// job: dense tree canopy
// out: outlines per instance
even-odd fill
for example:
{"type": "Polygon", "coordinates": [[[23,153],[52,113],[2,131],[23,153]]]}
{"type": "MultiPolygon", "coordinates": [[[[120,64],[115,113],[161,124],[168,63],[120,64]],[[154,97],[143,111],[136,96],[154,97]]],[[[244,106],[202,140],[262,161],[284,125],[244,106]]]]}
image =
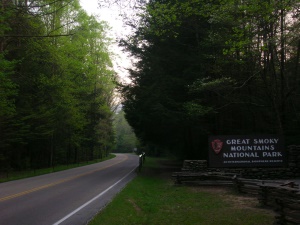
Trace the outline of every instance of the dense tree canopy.
{"type": "Polygon", "coordinates": [[[2,170],[36,168],[93,159],[107,155],[113,147],[114,139],[114,133],[112,123],[112,112],[113,94],[115,83],[115,74],[112,69],[108,48],[109,39],[105,35],[106,25],[97,21],[93,16],[88,16],[80,7],[78,0],[71,1],[63,0],[59,1],[51,0],[1,0],[0,5],[0,144],[0,165],[2,170]]]}
{"type": "Polygon", "coordinates": [[[151,0],[145,6],[143,13],[139,13],[139,23],[130,23],[135,29],[134,34],[120,43],[137,59],[135,67],[129,72],[133,83],[123,86],[124,106],[126,117],[139,138],[146,144],[154,145],[158,148],[167,149],[185,158],[205,158],[207,153],[207,136],[213,134],[284,134],[288,143],[299,143],[299,127],[300,123],[299,104],[299,62],[300,44],[299,33],[300,5],[298,0],[245,1],[201,0],[178,1],[174,0],[151,0]]]}
{"type": "Polygon", "coordinates": [[[116,152],[127,153],[132,152],[138,148],[139,147],[140,147],[137,139],[132,129],[129,125],[124,116],[124,112],[125,111],[121,110],[119,112],[115,114],[114,124],[115,128],[116,136],[116,145],[115,150],[116,152]]]}

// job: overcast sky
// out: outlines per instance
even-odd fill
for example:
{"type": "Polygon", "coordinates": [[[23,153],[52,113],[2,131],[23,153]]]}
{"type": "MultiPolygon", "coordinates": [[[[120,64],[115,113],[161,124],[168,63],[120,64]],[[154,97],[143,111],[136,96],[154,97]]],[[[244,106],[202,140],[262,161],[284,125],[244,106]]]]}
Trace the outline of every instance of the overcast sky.
{"type": "MultiPolygon", "coordinates": [[[[119,11],[117,7],[111,8],[110,9],[106,8],[100,9],[98,6],[97,0],[79,0],[82,7],[89,15],[94,15],[100,20],[108,21],[107,22],[111,28],[111,30],[109,33],[109,37],[113,38],[113,40],[123,37],[129,33],[128,28],[127,30],[123,24],[122,19],[119,15],[119,11]]],[[[129,57],[124,53],[121,50],[117,45],[116,42],[110,49],[117,55],[112,59],[114,66],[114,68],[119,75],[123,80],[128,82],[127,77],[126,79],[127,73],[126,68],[129,68],[131,64],[129,57]]]]}
{"type": "Polygon", "coordinates": [[[106,8],[100,9],[98,6],[97,0],[80,0],[80,3],[83,9],[90,14],[96,15],[100,20],[102,20],[107,21],[112,28],[112,30],[114,33],[114,35],[118,35],[118,36],[122,35],[122,31],[124,31],[123,27],[122,18],[118,15],[119,13],[117,7],[110,8],[106,8]]]}

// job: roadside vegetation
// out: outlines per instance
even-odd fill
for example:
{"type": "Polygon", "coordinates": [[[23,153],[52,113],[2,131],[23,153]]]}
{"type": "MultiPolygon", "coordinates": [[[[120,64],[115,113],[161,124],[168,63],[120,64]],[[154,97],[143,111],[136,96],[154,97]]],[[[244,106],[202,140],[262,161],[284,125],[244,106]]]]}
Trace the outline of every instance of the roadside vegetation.
{"type": "Polygon", "coordinates": [[[169,161],[165,159],[153,158],[147,158],[142,170],[134,180],[126,186],[124,190],[116,196],[114,200],[89,223],[89,225],[110,224],[108,225],[120,224],[125,225],[142,224],[147,225],[158,224],[189,225],[193,224],[210,225],[224,225],[228,224],[233,225],[273,224],[274,220],[274,216],[271,211],[259,207],[257,200],[252,197],[237,194],[233,190],[220,187],[197,187],[175,186],[170,179],[170,173],[166,172],[166,165],[169,161]]]}
{"type": "Polygon", "coordinates": [[[134,132],[130,126],[125,118],[125,114],[123,110],[118,111],[120,112],[115,113],[114,118],[113,124],[114,126],[116,139],[115,137],[115,147],[114,152],[125,153],[129,153],[134,151],[139,145],[138,140],[134,133],[134,132]]]}
{"type": "Polygon", "coordinates": [[[15,180],[31,177],[45,174],[57,172],[74,168],[88,165],[101,162],[107,160],[114,158],[117,155],[111,154],[110,153],[107,157],[100,159],[96,159],[91,161],[87,161],[74,164],[64,165],[58,165],[54,167],[50,167],[41,169],[31,170],[18,171],[14,171],[4,174],[3,173],[0,177],[0,183],[15,180]]]}
{"type": "Polygon", "coordinates": [[[42,168],[63,165],[77,164],[83,161],[92,161],[98,158],[104,158],[113,150],[115,137],[112,123],[112,119],[116,105],[115,90],[117,76],[113,70],[111,61],[112,55],[108,49],[111,41],[107,34],[109,29],[106,23],[98,21],[96,17],[90,16],[80,7],[79,0],[49,0],[35,0],[29,1],[25,0],[11,1],[0,1],[0,136],[0,174],[13,171],[32,170],[36,171],[42,168]]]}
{"type": "Polygon", "coordinates": [[[139,139],[146,143],[149,149],[147,153],[154,150],[159,151],[166,149],[184,159],[207,159],[207,153],[207,135],[216,135],[280,134],[285,136],[286,145],[299,144],[300,112],[299,96],[300,58],[300,7],[299,0],[253,0],[231,1],[191,0],[176,1],[172,0],[156,1],[148,1],[143,10],[130,20],[134,33],[120,42],[136,60],[129,77],[133,81],[122,88],[124,100],[123,107],[126,117],[139,139]]]}

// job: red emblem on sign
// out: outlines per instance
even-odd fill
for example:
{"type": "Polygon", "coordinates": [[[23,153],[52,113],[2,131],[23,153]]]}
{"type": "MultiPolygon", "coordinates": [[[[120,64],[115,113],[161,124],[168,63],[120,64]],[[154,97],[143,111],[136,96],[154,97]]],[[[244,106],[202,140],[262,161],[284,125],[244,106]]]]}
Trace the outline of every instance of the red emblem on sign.
{"type": "Polygon", "coordinates": [[[223,146],[223,142],[221,140],[217,139],[211,142],[212,148],[216,154],[219,154],[223,146]]]}

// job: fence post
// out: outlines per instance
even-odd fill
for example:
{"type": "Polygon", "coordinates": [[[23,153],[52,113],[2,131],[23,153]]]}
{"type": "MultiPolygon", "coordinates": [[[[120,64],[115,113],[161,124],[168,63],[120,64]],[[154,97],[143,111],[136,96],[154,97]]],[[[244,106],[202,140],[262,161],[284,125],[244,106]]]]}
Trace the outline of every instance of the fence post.
{"type": "Polygon", "coordinates": [[[142,155],[139,155],[139,173],[141,171],[143,162],[142,155]]]}
{"type": "Polygon", "coordinates": [[[143,163],[144,165],[145,159],[145,154],[143,151],[143,153],[139,155],[139,173],[141,171],[142,167],[143,163]]]}

